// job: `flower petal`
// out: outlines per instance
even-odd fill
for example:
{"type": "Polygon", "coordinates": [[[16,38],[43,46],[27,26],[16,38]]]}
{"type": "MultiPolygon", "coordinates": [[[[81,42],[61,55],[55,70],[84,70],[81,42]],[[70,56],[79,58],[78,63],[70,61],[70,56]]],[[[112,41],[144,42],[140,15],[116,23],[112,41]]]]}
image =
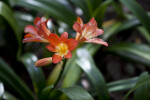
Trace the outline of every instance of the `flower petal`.
{"type": "Polygon", "coordinates": [[[51,33],[48,38],[48,39],[50,43],[51,44],[55,46],[57,46],[60,42],[59,36],[57,34],[53,33],[51,33]]]}
{"type": "Polygon", "coordinates": [[[47,41],[40,38],[36,38],[34,37],[32,38],[25,38],[23,39],[23,43],[28,42],[47,42],[47,41]]]}
{"type": "Polygon", "coordinates": [[[47,21],[41,23],[40,28],[40,29],[44,31],[47,35],[48,36],[51,32],[47,27],[47,23],[48,19],[47,21]]]}
{"type": "Polygon", "coordinates": [[[39,18],[41,17],[36,17],[35,21],[34,19],[34,24],[37,30],[38,29],[39,29],[41,23],[45,21],[46,21],[45,17],[39,18]]]}
{"type": "Polygon", "coordinates": [[[73,24],[73,29],[77,32],[81,33],[82,31],[81,25],[79,23],[75,22],[74,26],[73,24]]]}
{"type": "Polygon", "coordinates": [[[104,42],[102,39],[96,38],[92,39],[91,39],[85,42],[93,43],[100,44],[107,46],[108,46],[107,42],[104,42]]]}
{"type": "Polygon", "coordinates": [[[54,46],[50,44],[51,45],[46,46],[46,47],[49,51],[56,52],[55,48],[56,50],[55,46],[54,46]]]}
{"type": "Polygon", "coordinates": [[[60,38],[60,41],[64,43],[67,41],[68,37],[68,34],[69,33],[66,32],[62,33],[62,34],[60,38]]]}
{"type": "Polygon", "coordinates": [[[97,25],[97,23],[94,18],[91,18],[89,22],[86,24],[85,24],[82,34],[84,36],[86,36],[93,33],[96,29],[97,25]]]}
{"type": "Polygon", "coordinates": [[[83,24],[83,22],[81,18],[79,17],[77,17],[77,23],[81,24],[82,26],[83,24]]]}
{"type": "Polygon", "coordinates": [[[37,31],[35,27],[31,25],[27,25],[25,28],[24,32],[27,33],[31,33],[32,35],[36,35],[37,33],[37,31]]]}
{"type": "Polygon", "coordinates": [[[67,58],[71,58],[72,57],[72,53],[70,52],[69,52],[63,57],[67,58]]]}
{"type": "Polygon", "coordinates": [[[59,63],[62,59],[62,57],[56,54],[54,54],[52,58],[52,62],[56,64],[57,63],[59,63]]]}
{"type": "Polygon", "coordinates": [[[75,39],[68,39],[66,43],[68,47],[68,50],[71,51],[77,47],[78,43],[75,39]]]}
{"type": "Polygon", "coordinates": [[[95,38],[100,35],[104,33],[105,32],[101,29],[96,29],[93,33],[86,36],[86,38],[91,39],[91,38],[95,38]]]}
{"type": "Polygon", "coordinates": [[[39,67],[47,65],[52,63],[52,57],[47,57],[49,58],[44,58],[37,61],[36,61],[34,65],[37,67],[39,67]]]}
{"type": "Polygon", "coordinates": [[[33,36],[29,33],[25,35],[24,38],[32,38],[33,36]]]}

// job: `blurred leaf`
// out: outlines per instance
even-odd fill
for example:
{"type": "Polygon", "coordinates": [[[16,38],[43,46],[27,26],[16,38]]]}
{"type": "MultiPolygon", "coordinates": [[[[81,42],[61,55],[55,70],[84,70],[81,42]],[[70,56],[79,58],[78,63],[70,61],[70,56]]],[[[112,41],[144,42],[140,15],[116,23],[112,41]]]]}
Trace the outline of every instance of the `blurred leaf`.
{"type": "Polygon", "coordinates": [[[0,2],[0,15],[4,17],[8,22],[12,28],[14,32],[18,42],[19,47],[18,50],[17,58],[19,59],[21,52],[22,45],[21,42],[21,34],[18,33],[18,31],[17,24],[12,11],[6,4],[1,1],[0,2]]]}
{"type": "Polygon", "coordinates": [[[146,83],[142,86],[136,89],[134,93],[134,100],[149,100],[150,87],[150,77],[146,71],[144,74],[143,72],[142,76],[141,74],[138,80],[136,85],[141,83],[146,80],[148,80],[149,82],[146,83]]]}
{"type": "Polygon", "coordinates": [[[91,19],[90,18],[89,10],[91,9],[88,8],[88,4],[87,6],[86,1],[87,1],[89,0],[84,1],[86,0],[70,0],[70,2],[71,2],[78,7],[81,8],[84,14],[82,15],[86,16],[87,20],[91,19]]]}
{"type": "Polygon", "coordinates": [[[127,30],[134,27],[139,25],[140,23],[138,19],[134,18],[133,19],[129,19],[124,21],[123,22],[119,28],[118,27],[118,32],[122,31],[127,30]]]}
{"type": "Polygon", "coordinates": [[[12,0],[10,1],[17,5],[29,8],[39,12],[39,11],[42,12],[43,12],[50,15],[51,16],[53,16],[55,18],[63,21],[70,25],[72,25],[74,20],[76,19],[74,18],[76,18],[74,13],[63,4],[56,0],[12,0]]]}
{"type": "MultiPolygon", "coordinates": [[[[93,12],[91,17],[95,17],[96,20],[98,24],[98,26],[101,26],[102,24],[104,15],[106,11],[107,6],[113,1],[111,0],[108,0],[104,1],[104,2],[99,4],[99,5],[93,12]]],[[[92,1],[93,1],[94,0],[92,0],[92,1]]],[[[95,6],[95,5],[94,4],[94,6],[95,6]]]]}
{"type": "Polygon", "coordinates": [[[62,66],[63,62],[59,63],[54,67],[54,68],[49,76],[47,80],[47,84],[48,86],[53,85],[56,81],[59,75],[62,68],[62,66]]]}
{"type": "Polygon", "coordinates": [[[4,94],[4,87],[2,82],[0,82],[0,99],[2,99],[4,94]]]}
{"type": "Polygon", "coordinates": [[[22,35],[18,34],[17,28],[17,24],[12,11],[6,4],[0,1],[0,15],[4,17],[8,22],[14,31],[18,40],[18,42],[21,42],[21,36],[22,35]]]}
{"type": "Polygon", "coordinates": [[[141,26],[142,27],[138,27],[138,29],[146,40],[150,43],[150,35],[145,28],[141,26]]]}
{"type": "MultiPolygon", "coordinates": [[[[123,100],[126,100],[128,96],[129,96],[133,91],[136,90],[136,92],[135,95],[137,95],[137,93],[141,93],[141,94],[138,95],[141,96],[140,98],[142,97],[142,98],[145,98],[144,96],[148,96],[149,95],[149,93],[147,93],[149,91],[149,88],[150,88],[150,75],[147,75],[147,72],[142,73],[142,75],[140,75],[139,79],[138,79],[138,81],[134,87],[124,96],[123,100]],[[146,93],[146,94],[142,95],[143,93],[142,93],[143,91],[141,91],[139,92],[139,88],[140,90],[144,87],[144,88],[148,88],[144,90],[145,91],[144,93],[146,93]],[[147,87],[147,86],[149,86],[147,87]],[[138,90],[137,89],[138,89],[138,90]],[[147,94],[148,94],[148,95],[147,94]]],[[[138,99],[137,98],[133,100],[147,100],[147,98],[146,99],[138,99]]]]}
{"type": "Polygon", "coordinates": [[[7,92],[5,92],[4,96],[4,100],[20,100],[18,99],[11,94],[7,92]]]}
{"type": "Polygon", "coordinates": [[[149,33],[150,33],[150,27],[149,29],[150,23],[149,24],[150,20],[150,19],[146,13],[135,0],[120,0],[121,3],[125,5],[125,6],[129,8],[129,9],[140,21],[149,33]]]}
{"type": "Polygon", "coordinates": [[[26,85],[17,75],[5,61],[1,58],[0,59],[0,79],[5,85],[6,86],[10,88],[11,89],[20,96],[21,96],[22,99],[27,100],[33,100],[33,96],[32,93],[26,85]]]}
{"type": "Polygon", "coordinates": [[[45,78],[41,68],[35,67],[34,64],[36,60],[37,62],[37,57],[34,55],[30,53],[26,53],[28,54],[24,54],[21,59],[21,60],[28,72],[32,81],[34,88],[34,89],[38,96],[40,95],[42,90],[45,86],[45,78]]]}
{"type": "Polygon", "coordinates": [[[47,100],[48,97],[50,92],[51,92],[51,90],[53,87],[53,85],[49,85],[51,86],[48,86],[43,89],[39,100],[47,100]]]}
{"type": "Polygon", "coordinates": [[[124,79],[126,80],[120,80],[108,83],[107,84],[107,85],[109,92],[113,92],[118,91],[130,89],[134,87],[138,79],[138,77],[134,77],[136,78],[124,79]]]}
{"type": "Polygon", "coordinates": [[[126,58],[128,59],[126,60],[130,60],[138,62],[138,63],[142,63],[146,65],[150,66],[150,46],[142,44],[125,43],[124,43],[121,43],[114,45],[110,47],[107,49],[108,51],[122,56],[126,58]]]}
{"type": "Polygon", "coordinates": [[[82,88],[78,86],[73,86],[68,88],[64,88],[58,89],[65,94],[72,100],[94,100],[88,92],[87,92],[82,88]]]}
{"type": "Polygon", "coordinates": [[[99,99],[100,100],[109,100],[110,98],[109,99],[109,94],[107,88],[103,75],[101,73],[97,68],[92,57],[88,51],[85,49],[81,48],[77,50],[77,57],[78,55],[77,63],[87,75],[91,82],[98,95],[99,99]]]}

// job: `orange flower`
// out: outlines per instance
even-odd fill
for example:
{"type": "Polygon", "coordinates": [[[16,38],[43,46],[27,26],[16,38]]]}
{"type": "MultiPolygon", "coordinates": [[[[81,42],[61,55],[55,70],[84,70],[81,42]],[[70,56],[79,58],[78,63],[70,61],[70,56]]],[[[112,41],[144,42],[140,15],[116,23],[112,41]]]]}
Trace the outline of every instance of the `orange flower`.
{"type": "Polygon", "coordinates": [[[82,43],[82,42],[86,42],[100,44],[107,46],[108,46],[107,42],[105,42],[101,39],[97,38],[96,37],[104,33],[105,32],[101,29],[98,29],[97,24],[97,23],[94,18],[91,18],[89,22],[87,24],[83,24],[83,22],[81,18],[79,17],[77,17],[77,22],[75,22],[74,26],[73,24],[73,29],[77,32],[76,35],[75,39],[79,42],[82,43]]]}
{"type": "Polygon", "coordinates": [[[31,25],[26,26],[24,32],[27,33],[24,37],[23,41],[24,43],[27,42],[49,42],[48,39],[48,37],[51,32],[52,31],[48,30],[47,26],[47,22],[51,19],[46,20],[44,17],[40,18],[41,17],[36,17],[36,20],[35,18],[34,23],[35,27],[31,25]]]}
{"type": "Polygon", "coordinates": [[[68,34],[69,33],[65,32],[61,35],[60,39],[59,36],[53,33],[50,34],[48,38],[49,40],[50,45],[46,46],[49,51],[55,52],[55,53],[52,57],[52,61],[53,63],[57,63],[61,61],[63,57],[66,58],[71,58],[72,56],[71,51],[75,49],[78,43],[75,39],[68,39],[68,34]]]}

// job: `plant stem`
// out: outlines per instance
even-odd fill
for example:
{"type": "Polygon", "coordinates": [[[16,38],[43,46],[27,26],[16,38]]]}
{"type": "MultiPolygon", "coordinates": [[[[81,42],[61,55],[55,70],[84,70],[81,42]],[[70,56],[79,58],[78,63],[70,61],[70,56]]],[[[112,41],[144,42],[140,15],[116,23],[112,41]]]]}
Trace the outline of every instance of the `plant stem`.
{"type": "Polygon", "coordinates": [[[48,96],[49,96],[52,91],[56,88],[61,78],[64,71],[67,60],[65,58],[63,61],[63,65],[60,73],[59,74],[59,75],[55,83],[53,88],[49,91],[48,96]]]}

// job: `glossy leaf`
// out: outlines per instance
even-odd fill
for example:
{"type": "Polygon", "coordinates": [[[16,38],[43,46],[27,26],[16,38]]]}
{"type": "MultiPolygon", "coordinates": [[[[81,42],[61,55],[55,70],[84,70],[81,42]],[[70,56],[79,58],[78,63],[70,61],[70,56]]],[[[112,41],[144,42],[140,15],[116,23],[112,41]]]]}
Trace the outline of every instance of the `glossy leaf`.
{"type": "MultiPolygon", "coordinates": [[[[146,87],[147,85],[150,89],[149,85],[150,87],[150,75],[147,75],[147,73],[143,73],[142,76],[141,74],[136,85],[124,96],[123,100],[127,100],[128,97],[134,90],[139,89],[143,88],[141,87],[147,88],[146,90],[145,88],[146,94],[145,93],[142,97],[142,98],[146,98],[143,96],[147,96],[147,94],[149,95],[149,92],[148,94],[147,92],[150,90],[146,87]]],[[[136,96],[137,94],[138,93],[140,92],[136,92],[136,96]]],[[[142,94],[143,93],[139,94],[139,95],[143,95],[142,94]]],[[[144,100],[146,99],[141,99],[144,100]]],[[[136,90],[138,91],[140,90],[136,90]]],[[[142,90],[141,92],[143,92],[142,90]]],[[[137,98],[136,100],[138,100],[137,98]]],[[[139,100],[141,100],[140,98],[139,100]]]]}
{"type": "Polygon", "coordinates": [[[135,0],[120,0],[120,2],[126,6],[127,8],[128,6],[128,8],[140,21],[149,33],[150,33],[150,27],[149,29],[150,23],[149,24],[150,20],[150,19],[146,13],[135,0]]]}
{"type": "Polygon", "coordinates": [[[4,85],[11,89],[21,97],[22,99],[27,100],[33,100],[33,96],[31,91],[30,90],[26,85],[17,75],[5,61],[1,58],[0,59],[0,79],[3,83],[4,85]]]}
{"type": "Polygon", "coordinates": [[[53,0],[31,0],[33,1],[29,0],[13,0],[10,2],[12,2],[17,5],[25,7],[27,7],[36,11],[44,12],[45,13],[56,18],[57,19],[61,20],[67,23],[67,24],[72,25],[74,20],[76,19],[75,14],[69,9],[64,5],[56,0],[55,1],[53,0]]]}
{"type": "Polygon", "coordinates": [[[45,78],[41,68],[37,67],[34,66],[35,61],[37,61],[37,57],[34,55],[29,53],[24,55],[23,55],[21,59],[21,60],[28,72],[32,81],[34,88],[35,92],[39,95],[38,96],[40,95],[42,90],[45,86],[45,78]]]}
{"type": "Polygon", "coordinates": [[[134,100],[149,100],[149,95],[150,91],[149,87],[150,89],[150,78],[149,80],[150,77],[147,72],[143,73],[142,76],[141,74],[138,80],[136,85],[142,83],[146,78],[149,82],[146,83],[142,86],[136,89],[134,93],[134,100]]]}
{"type": "Polygon", "coordinates": [[[64,88],[58,89],[65,94],[72,100],[94,100],[88,92],[87,92],[82,88],[78,86],[73,86],[68,88],[64,88]]]}
{"type": "Polygon", "coordinates": [[[121,55],[121,56],[133,61],[135,61],[139,63],[142,63],[146,65],[150,66],[150,46],[142,44],[125,43],[120,43],[115,45],[114,45],[110,47],[107,49],[108,51],[116,54],[121,55]]]}
{"type": "Polygon", "coordinates": [[[4,87],[2,82],[0,82],[0,99],[2,99],[4,94],[4,87]]]}
{"type": "Polygon", "coordinates": [[[134,77],[136,78],[132,78],[121,80],[116,81],[108,83],[107,84],[107,85],[109,92],[122,91],[123,90],[132,89],[135,85],[138,79],[138,77],[134,77]]]}
{"type": "Polygon", "coordinates": [[[81,75],[81,68],[77,65],[76,61],[77,57],[75,54],[76,53],[73,53],[73,57],[70,59],[69,60],[66,65],[65,67],[64,74],[64,80],[62,86],[63,87],[69,87],[75,85],[75,82],[76,84],[79,79],[81,75]]]}
{"type": "Polygon", "coordinates": [[[103,76],[102,74],[97,68],[92,57],[88,51],[85,49],[81,48],[77,50],[77,54],[78,58],[77,60],[77,64],[79,64],[79,65],[86,74],[91,82],[93,86],[95,91],[97,92],[99,99],[100,100],[108,100],[110,99],[109,96],[108,90],[103,76]]]}

